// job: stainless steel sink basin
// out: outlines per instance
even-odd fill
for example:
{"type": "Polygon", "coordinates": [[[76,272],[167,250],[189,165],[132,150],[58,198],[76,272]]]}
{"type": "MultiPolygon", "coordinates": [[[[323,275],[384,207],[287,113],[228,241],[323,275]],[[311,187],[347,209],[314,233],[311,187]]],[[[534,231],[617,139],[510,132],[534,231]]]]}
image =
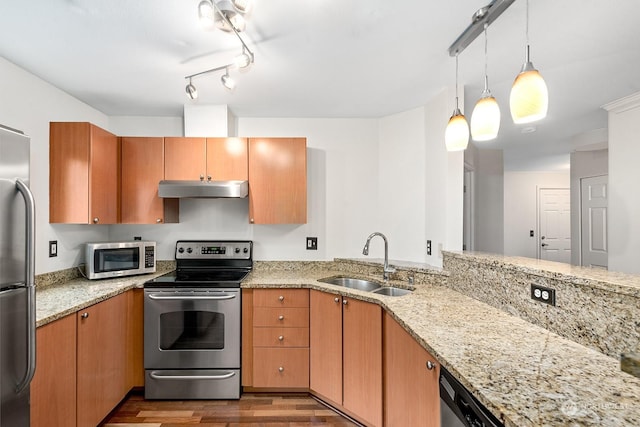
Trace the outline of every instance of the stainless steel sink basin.
{"type": "Polygon", "coordinates": [[[411,291],[406,289],[405,289],[393,287],[381,287],[379,288],[374,290],[371,292],[378,294],[389,296],[394,296],[394,297],[406,295],[412,292],[411,291]]]}
{"type": "Polygon", "coordinates": [[[339,276],[335,276],[319,279],[318,281],[348,288],[389,296],[402,296],[411,293],[410,290],[388,286],[383,286],[378,282],[362,279],[339,276]]]}
{"type": "Polygon", "coordinates": [[[326,283],[364,291],[372,291],[381,287],[379,283],[372,281],[361,279],[345,277],[341,277],[331,277],[320,279],[318,281],[326,283]]]}

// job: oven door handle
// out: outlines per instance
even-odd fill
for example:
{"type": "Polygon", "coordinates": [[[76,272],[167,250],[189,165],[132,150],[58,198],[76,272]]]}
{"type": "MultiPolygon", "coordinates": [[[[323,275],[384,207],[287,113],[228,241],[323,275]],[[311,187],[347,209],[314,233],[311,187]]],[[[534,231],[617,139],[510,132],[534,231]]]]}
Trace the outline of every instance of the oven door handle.
{"type": "Polygon", "coordinates": [[[167,300],[174,301],[197,300],[228,300],[236,298],[236,295],[223,294],[219,296],[205,295],[196,295],[188,296],[184,295],[180,296],[175,295],[153,294],[149,294],[148,297],[152,300],[167,300]]]}
{"type": "Polygon", "coordinates": [[[229,372],[225,374],[221,375],[158,375],[155,370],[149,374],[152,379],[161,380],[221,380],[228,379],[232,377],[237,373],[234,372],[229,372]]]}

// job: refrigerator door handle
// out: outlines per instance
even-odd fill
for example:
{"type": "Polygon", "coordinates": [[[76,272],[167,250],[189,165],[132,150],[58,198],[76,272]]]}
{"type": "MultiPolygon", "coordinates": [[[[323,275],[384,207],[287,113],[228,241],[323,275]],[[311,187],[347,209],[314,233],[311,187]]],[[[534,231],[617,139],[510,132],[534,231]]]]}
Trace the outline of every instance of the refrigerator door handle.
{"type": "Polygon", "coordinates": [[[35,373],[36,357],[36,318],[35,295],[35,201],[32,193],[26,184],[22,180],[16,179],[16,188],[21,193],[25,200],[26,208],[26,276],[25,280],[27,291],[27,307],[28,327],[27,350],[27,367],[25,375],[21,382],[17,385],[16,392],[20,393],[29,385],[35,373]]]}

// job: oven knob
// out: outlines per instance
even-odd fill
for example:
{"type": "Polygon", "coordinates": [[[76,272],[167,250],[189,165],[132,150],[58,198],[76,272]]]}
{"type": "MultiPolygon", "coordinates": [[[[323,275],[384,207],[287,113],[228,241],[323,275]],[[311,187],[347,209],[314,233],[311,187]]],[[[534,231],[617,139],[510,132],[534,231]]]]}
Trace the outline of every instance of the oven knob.
{"type": "Polygon", "coordinates": [[[243,250],[243,251],[245,254],[249,252],[249,250],[246,246],[243,250]]]}
{"type": "Polygon", "coordinates": [[[179,253],[184,253],[184,249],[183,247],[179,247],[178,250],[179,253]]]}
{"type": "Polygon", "coordinates": [[[191,247],[187,248],[187,253],[191,254],[193,251],[191,247]]]}
{"type": "Polygon", "coordinates": [[[235,248],[235,253],[240,253],[240,248],[238,247],[235,248]]]}

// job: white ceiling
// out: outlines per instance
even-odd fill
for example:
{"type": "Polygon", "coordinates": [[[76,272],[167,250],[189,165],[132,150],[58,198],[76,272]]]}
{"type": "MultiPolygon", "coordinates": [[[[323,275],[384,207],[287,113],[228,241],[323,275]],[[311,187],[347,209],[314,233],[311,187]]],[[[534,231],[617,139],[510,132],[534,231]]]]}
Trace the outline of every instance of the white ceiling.
{"type": "MultiPolygon", "coordinates": [[[[423,105],[435,94],[454,83],[455,60],[448,56],[447,48],[470,23],[471,14],[491,0],[440,1],[428,0],[257,0],[244,36],[256,55],[255,62],[249,71],[238,72],[235,92],[227,92],[220,84],[220,72],[193,79],[200,97],[195,101],[186,100],[184,76],[228,63],[240,51],[237,39],[218,30],[205,32],[198,25],[196,0],[3,0],[0,9],[0,55],[110,116],[181,116],[184,103],[227,104],[238,117],[381,117],[423,105]]],[[[524,59],[525,31],[525,0],[518,0],[489,27],[489,84],[502,109],[502,126],[498,140],[482,146],[505,149],[505,158],[515,162],[570,152],[572,139],[586,131],[606,127],[606,115],[600,105],[640,90],[640,0],[530,0],[530,36],[532,61],[546,79],[550,94],[549,116],[536,124],[537,132],[525,134],[511,122],[508,107],[509,88],[524,59]]],[[[460,55],[460,83],[465,85],[468,119],[483,86],[484,45],[482,35],[460,55]]]]}

